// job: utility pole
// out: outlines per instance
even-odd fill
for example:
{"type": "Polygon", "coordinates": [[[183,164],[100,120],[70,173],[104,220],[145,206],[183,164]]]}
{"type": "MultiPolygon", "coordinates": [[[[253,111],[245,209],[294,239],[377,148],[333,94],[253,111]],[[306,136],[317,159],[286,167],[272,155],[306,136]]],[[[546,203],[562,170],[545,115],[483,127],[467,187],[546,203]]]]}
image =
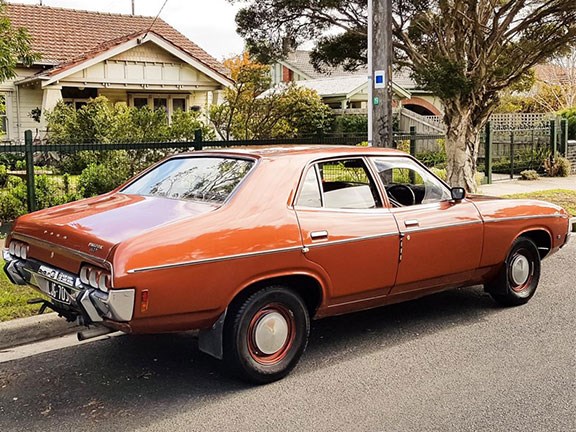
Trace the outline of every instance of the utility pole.
{"type": "Polygon", "coordinates": [[[369,145],[376,147],[393,147],[392,132],[392,58],[393,54],[392,47],[392,7],[391,0],[369,0],[368,5],[368,66],[369,70],[368,87],[368,139],[369,145]]]}
{"type": "Polygon", "coordinates": [[[131,0],[131,11],[133,17],[135,14],[135,0],[131,0]]]}

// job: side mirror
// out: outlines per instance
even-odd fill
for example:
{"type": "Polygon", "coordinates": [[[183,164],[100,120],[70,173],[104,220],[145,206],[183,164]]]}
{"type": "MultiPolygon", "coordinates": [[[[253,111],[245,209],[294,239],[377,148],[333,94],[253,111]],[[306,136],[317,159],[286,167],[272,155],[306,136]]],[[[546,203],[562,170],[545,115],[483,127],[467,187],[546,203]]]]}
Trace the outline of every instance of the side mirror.
{"type": "Polygon", "coordinates": [[[452,188],[451,189],[451,194],[452,200],[456,201],[460,201],[464,199],[466,195],[466,192],[464,188],[460,187],[454,187],[452,188]]]}

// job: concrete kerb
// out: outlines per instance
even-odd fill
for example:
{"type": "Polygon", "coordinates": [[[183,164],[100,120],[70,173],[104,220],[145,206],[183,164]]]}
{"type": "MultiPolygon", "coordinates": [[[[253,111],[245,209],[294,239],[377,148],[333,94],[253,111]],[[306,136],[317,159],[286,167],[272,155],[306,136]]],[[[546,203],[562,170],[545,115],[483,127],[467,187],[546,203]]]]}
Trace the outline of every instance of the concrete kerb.
{"type": "MultiPolygon", "coordinates": [[[[0,349],[4,349],[70,334],[82,329],[74,323],[69,323],[63,318],[58,317],[54,312],[42,315],[12,320],[0,324],[0,349]]],[[[564,178],[544,178],[534,181],[527,181],[515,180],[499,181],[490,185],[482,185],[479,193],[495,196],[555,189],[563,189],[576,190],[576,175],[564,178]]],[[[0,247],[4,247],[3,240],[0,240],[0,247]]]]}
{"type": "Polygon", "coordinates": [[[21,318],[0,323],[0,350],[53,338],[65,335],[79,331],[80,327],[75,323],[68,323],[65,319],[60,317],[55,313],[47,313],[49,314],[38,315],[26,318],[21,318]]]}

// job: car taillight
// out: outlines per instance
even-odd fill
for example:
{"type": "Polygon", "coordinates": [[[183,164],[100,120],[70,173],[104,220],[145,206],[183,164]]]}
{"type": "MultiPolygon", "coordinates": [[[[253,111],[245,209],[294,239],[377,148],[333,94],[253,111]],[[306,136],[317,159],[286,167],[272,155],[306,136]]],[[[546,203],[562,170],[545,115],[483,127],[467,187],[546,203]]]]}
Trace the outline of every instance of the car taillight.
{"type": "Polygon", "coordinates": [[[111,285],[111,277],[108,271],[100,268],[94,267],[87,265],[81,266],[80,275],[80,280],[84,285],[88,285],[92,287],[100,290],[106,292],[110,289],[111,285]]]}
{"type": "Polygon", "coordinates": [[[9,245],[8,250],[10,254],[22,259],[27,259],[28,252],[29,248],[28,244],[18,241],[12,240],[9,245]]]}

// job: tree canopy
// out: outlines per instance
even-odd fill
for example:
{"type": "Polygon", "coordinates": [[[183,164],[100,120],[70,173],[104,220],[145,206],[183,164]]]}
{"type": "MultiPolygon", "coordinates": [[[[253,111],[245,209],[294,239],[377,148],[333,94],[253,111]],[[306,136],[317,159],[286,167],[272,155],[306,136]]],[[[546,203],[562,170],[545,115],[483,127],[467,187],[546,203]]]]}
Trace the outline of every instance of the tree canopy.
{"type": "MultiPolygon", "coordinates": [[[[500,92],[525,77],[532,67],[549,59],[576,43],[576,2],[572,0],[392,0],[395,66],[409,68],[413,77],[421,87],[432,92],[442,100],[445,112],[448,182],[455,186],[463,186],[471,191],[475,190],[474,176],[479,143],[478,135],[489,116],[498,105],[500,92]]],[[[348,69],[353,69],[367,62],[367,0],[251,0],[236,16],[239,33],[244,37],[251,52],[261,60],[267,61],[285,55],[289,49],[311,40],[316,41],[311,60],[317,67],[341,65],[348,69]]]]}
{"type": "Polygon", "coordinates": [[[222,104],[211,107],[210,119],[222,139],[247,139],[287,138],[318,133],[329,128],[333,120],[330,108],[324,104],[318,94],[314,91],[293,85],[280,89],[270,89],[271,80],[269,67],[250,60],[247,54],[223,62],[231,71],[235,85],[224,90],[224,100],[222,104]]]}
{"type": "Polygon", "coordinates": [[[0,0],[0,83],[15,76],[15,69],[18,64],[30,65],[40,58],[39,54],[32,51],[30,44],[30,37],[26,29],[22,28],[14,28],[5,13],[5,4],[4,0],[0,0]]]}

